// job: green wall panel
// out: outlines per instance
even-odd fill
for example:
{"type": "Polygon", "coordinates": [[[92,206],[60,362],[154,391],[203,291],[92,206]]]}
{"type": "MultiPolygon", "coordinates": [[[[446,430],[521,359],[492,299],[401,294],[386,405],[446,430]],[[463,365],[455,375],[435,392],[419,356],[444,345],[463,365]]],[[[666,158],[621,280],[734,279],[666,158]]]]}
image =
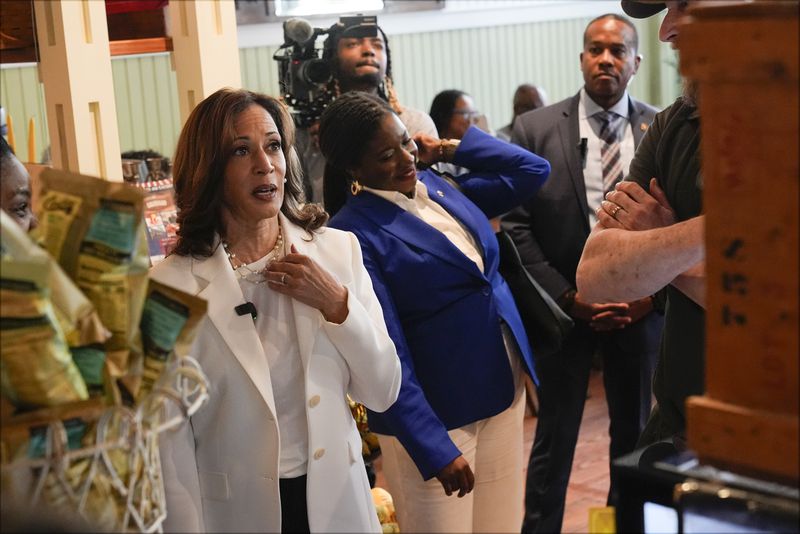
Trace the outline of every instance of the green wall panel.
{"type": "MultiPolygon", "coordinates": [[[[550,104],[574,94],[583,83],[579,67],[579,55],[582,48],[582,35],[589,18],[574,18],[562,20],[390,36],[394,78],[401,103],[427,112],[435,94],[444,89],[457,88],[472,94],[478,107],[486,114],[492,129],[502,127],[511,119],[511,102],[514,90],[520,83],[533,83],[546,89],[550,104]]],[[[112,63],[121,147],[122,151],[149,148],[172,157],[180,128],[176,78],[167,53],[113,59],[112,63]]],[[[676,54],[657,39],[659,19],[635,21],[640,34],[640,51],[645,58],[630,87],[632,96],[661,107],[670,104],[680,92],[676,54]]],[[[18,149],[23,146],[27,157],[27,123],[29,117],[35,117],[37,148],[39,153],[49,144],[42,89],[35,66],[5,67],[0,70],[0,102],[14,118],[18,149]]],[[[243,87],[273,95],[278,93],[277,65],[272,57],[276,46],[239,49],[243,87]]]]}
{"type": "Polygon", "coordinates": [[[38,82],[38,70],[36,66],[26,66],[18,68],[0,68],[0,103],[12,118],[17,153],[20,159],[24,161],[28,160],[28,126],[30,117],[35,120],[34,135],[36,146],[36,162],[40,162],[42,153],[49,144],[49,138],[47,131],[46,112],[44,102],[43,86],[38,82]]]}
{"type": "Polygon", "coordinates": [[[177,98],[177,83],[175,74],[170,65],[170,56],[166,54],[155,54],[112,59],[112,65],[121,151],[153,149],[171,158],[181,126],[177,98]]]}

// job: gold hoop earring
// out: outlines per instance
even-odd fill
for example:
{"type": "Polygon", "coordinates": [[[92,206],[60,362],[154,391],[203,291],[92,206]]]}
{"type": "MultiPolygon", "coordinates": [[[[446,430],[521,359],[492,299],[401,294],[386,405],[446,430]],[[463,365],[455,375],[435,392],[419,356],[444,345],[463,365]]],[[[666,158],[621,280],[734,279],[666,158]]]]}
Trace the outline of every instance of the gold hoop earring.
{"type": "Polygon", "coordinates": [[[361,192],[363,188],[360,183],[356,180],[353,180],[350,185],[350,189],[352,196],[356,196],[361,192]]]}

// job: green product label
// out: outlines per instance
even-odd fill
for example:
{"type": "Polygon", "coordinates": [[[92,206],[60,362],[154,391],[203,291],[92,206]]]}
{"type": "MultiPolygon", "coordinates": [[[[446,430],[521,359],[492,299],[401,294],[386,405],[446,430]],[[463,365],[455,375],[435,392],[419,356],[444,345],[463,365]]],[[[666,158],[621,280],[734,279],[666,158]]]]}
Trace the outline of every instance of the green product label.
{"type": "MultiPolygon", "coordinates": [[[[75,450],[81,448],[81,442],[87,428],[85,423],[80,418],[76,418],[63,421],[67,436],[67,445],[69,450],[75,450]]],[[[46,426],[31,427],[28,445],[28,458],[40,458],[45,456],[46,448],[46,426]]]]}
{"type": "Polygon", "coordinates": [[[133,205],[129,203],[107,200],[103,200],[100,207],[93,216],[90,227],[85,237],[85,241],[90,241],[105,245],[119,251],[129,254],[133,252],[135,242],[137,223],[133,205]]]}
{"type": "Polygon", "coordinates": [[[154,352],[168,352],[172,350],[189,316],[189,311],[187,307],[157,291],[153,291],[148,297],[145,303],[140,326],[146,345],[156,345],[147,347],[149,353],[154,352]]]}
{"type": "Polygon", "coordinates": [[[92,347],[79,347],[70,349],[73,360],[78,368],[82,377],[88,386],[103,385],[103,369],[106,357],[105,351],[100,348],[92,347]]]}

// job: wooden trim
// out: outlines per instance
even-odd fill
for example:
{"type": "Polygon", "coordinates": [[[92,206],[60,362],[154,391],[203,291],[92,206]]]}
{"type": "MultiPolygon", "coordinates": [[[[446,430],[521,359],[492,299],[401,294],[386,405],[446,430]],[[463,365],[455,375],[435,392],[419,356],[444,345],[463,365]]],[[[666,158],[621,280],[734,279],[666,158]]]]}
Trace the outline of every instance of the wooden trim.
{"type": "Polygon", "coordinates": [[[24,48],[4,49],[0,49],[0,64],[25,63],[34,62],[38,61],[35,46],[30,46],[24,48]]]}
{"type": "Polygon", "coordinates": [[[702,461],[728,469],[749,473],[756,472],[797,484],[799,474],[798,459],[798,420],[796,414],[771,412],[733,404],[706,397],[692,396],[687,399],[687,435],[690,448],[694,450],[702,461]]]}
{"type": "Polygon", "coordinates": [[[172,37],[154,37],[156,38],[136,39],[129,40],[109,41],[111,57],[116,56],[135,54],[155,53],[173,51],[172,37]]]}

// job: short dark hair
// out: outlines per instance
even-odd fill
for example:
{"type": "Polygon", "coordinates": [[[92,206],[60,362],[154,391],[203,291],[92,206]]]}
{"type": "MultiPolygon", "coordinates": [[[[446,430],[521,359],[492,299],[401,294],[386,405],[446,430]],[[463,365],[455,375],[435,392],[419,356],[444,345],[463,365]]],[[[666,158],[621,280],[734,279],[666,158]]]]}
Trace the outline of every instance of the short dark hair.
{"type": "Polygon", "coordinates": [[[353,91],[342,95],[327,107],[321,116],[319,132],[319,145],[326,162],[323,185],[325,208],[332,216],[345,204],[351,179],[349,171],[361,162],[368,145],[380,127],[382,119],[394,111],[384,100],[368,93],[353,91]]]}
{"type": "Polygon", "coordinates": [[[464,91],[453,89],[450,89],[439,92],[432,101],[429,114],[435,125],[439,136],[443,136],[452,118],[456,103],[459,98],[468,95],[464,91]]]}
{"type": "Polygon", "coordinates": [[[639,41],[638,33],[637,29],[630,19],[621,15],[613,13],[607,13],[596,17],[589,22],[584,30],[583,39],[584,49],[588,43],[588,30],[591,25],[601,20],[609,18],[616,20],[626,25],[632,29],[633,35],[633,39],[631,44],[634,51],[638,51],[639,41]]]}
{"type": "Polygon", "coordinates": [[[224,88],[217,91],[198,104],[190,114],[179,136],[174,159],[173,175],[179,226],[177,243],[173,253],[180,255],[211,256],[219,245],[215,240],[215,233],[222,235],[221,209],[224,175],[235,136],[233,129],[236,117],[252,105],[259,105],[267,111],[275,122],[281,137],[281,147],[286,160],[284,199],[281,211],[290,221],[311,232],[322,226],[327,220],[327,215],[318,204],[305,204],[302,176],[299,159],[294,148],[295,130],[292,119],[285,105],[273,97],[245,90],[224,88]]]}

